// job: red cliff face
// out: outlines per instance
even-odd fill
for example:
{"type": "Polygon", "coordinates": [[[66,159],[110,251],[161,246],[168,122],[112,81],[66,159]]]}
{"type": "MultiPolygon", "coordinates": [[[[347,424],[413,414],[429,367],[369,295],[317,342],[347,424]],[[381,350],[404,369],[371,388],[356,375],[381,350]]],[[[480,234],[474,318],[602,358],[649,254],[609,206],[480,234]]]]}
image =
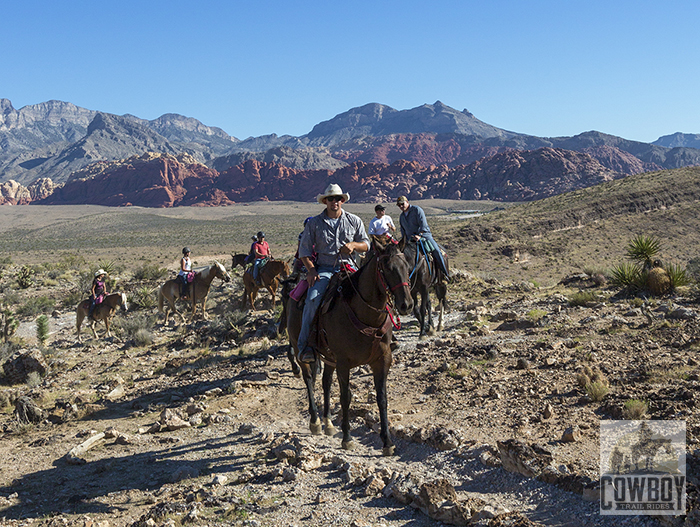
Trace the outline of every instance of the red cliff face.
{"type": "MultiPolygon", "coordinates": [[[[538,199],[624,176],[604,167],[588,154],[544,147],[534,151],[506,151],[468,164],[451,168],[446,164],[424,166],[414,161],[398,160],[390,164],[358,161],[334,171],[324,170],[295,170],[276,164],[250,160],[220,173],[196,162],[187,155],[147,154],[118,162],[103,163],[87,169],[39,202],[45,204],[96,204],[113,206],[136,205],[150,207],[199,206],[220,206],[237,202],[294,200],[311,202],[331,182],[338,183],[350,195],[353,202],[390,202],[401,194],[413,199],[445,198],[454,199],[486,199],[506,201],[524,201],[538,199]]],[[[13,195],[11,203],[36,201],[28,191],[13,187],[2,195],[13,195]]],[[[42,195],[35,189],[36,196],[42,195]]]]}

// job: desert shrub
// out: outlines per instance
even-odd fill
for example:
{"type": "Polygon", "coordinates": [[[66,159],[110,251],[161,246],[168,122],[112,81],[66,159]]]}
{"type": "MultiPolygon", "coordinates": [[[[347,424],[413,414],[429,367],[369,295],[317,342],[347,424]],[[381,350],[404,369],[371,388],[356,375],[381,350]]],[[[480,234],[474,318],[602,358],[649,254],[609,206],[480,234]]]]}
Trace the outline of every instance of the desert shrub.
{"type": "Polygon", "coordinates": [[[65,308],[74,309],[78,304],[78,303],[87,298],[87,295],[81,291],[74,289],[70,291],[65,295],[62,300],[62,304],[65,308]]]}
{"type": "Polygon", "coordinates": [[[104,270],[108,276],[115,274],[117,270],[116,262],[112,260],[112,261],[99,260],[97,267],[93,271],[93,276],[96,271],[100,268],[104,270]]]}
{"type": "Polygon", "coordinates": [[[165,279],[169,273],[168,269],[160,267],[155,264],[149,264],[145,264],[134,272],[133,279],[136,281],[142,281],[146,280],[151,281],[157,281],[165,279]]]}
{"type": "Polygon", "coordinates": [[[118,332],[122,338],[133,340],[137,346],[145,346],[151,344],[154,339],[152,330],[156,317],[147,315],[143,313],[138,313],[128,317],[116,319],[114,325],[115,332],[118,332]]]}
{"type": "Polygon", "coordinates": [[[646,401],[635,399],[629,399],[624,403],[623,408],[622,414],[625,419],[634,420],[638,420],[642,418],[648,411],[648,405],[646,401]]]}
{"type": "Polygon", "coordinates": [[[623,262],[613,267],[609,272],[609,281],[614,286],[625,288],[631,290],[643,288],[646,281],[646,276],[641,267],[632,263],[623,262]]]}
{"type": "Polygon", "coordinates": [[[63,254],[59,260],[58,259],[57,267],[64,270],[69,270],[78,271],[85,266],[87,262],[83,257],[79,255],[69,254],[63,254]]]}
{"type": "Polygon", "coordinates": [[[659,240],[652,236],[638,235],[629,242],[627,249],[627,258],[647,268],[652,267],[652,263],[655,257],[659,254],[661,245],[659,240]]]}
{"type": "Polygon", "coordinates": [[[0,362],[4,362],[8,358],[15,352],[22,349],[22,345],[19,343],[11,341],[7,341],[0,344],[0,362]]]}
{"type": "Polygon", "coordinates": [[[689,277],[691,279],[697,282],[700,281],[700,258],[692,258],[688,263],[686,267],[686,273],[689,277]]]}
{"type": "Polygon", "coordinates": [[[607,385],[600,381],[592,382],[585,387],[585,390],[590,399],[595,402],[600,402],[609,393],[609,389],[607,385]]]}
{"type": "Polygon", "coordinates": [[[36,335],[37,339],[42,346],[45,345],[48,339],[49,331],[49,321],[47,315],[42,315],[37,318],[36,335]]]}
{"type": "Polygon", "coordinates": [[[19,325],[19,321],[15,317],[13,312],[9,308],[5,308],[0,314],[0,330],[2,334],[2,338],[5,343],[16,331],[19,325]]]}
{"type": "Polygon", "coordinates": [[[147,309],[154,308],[157,304],[156,290],[148,287],[141,287],[138,288],[130,294],[128,300],[130,306],[135,306],[136,308],[147,309]]]}
{"type": "Polygon", "coordinates": [[[531,309],[526,315],[528,319],[535,322],[540,320],[545,317],[548,313],[544,310],[540,309],[531,309]]]}
{"type": "Polygon", "coordinates": [[[678,288],[689,284],[691,280],[686,271],[680,264],[667,264],[664,268],[670,280],[671,285],[671,289],[674,290],[678,288]]]}
{"type": "Polygon", "coordinates": [[[17,281],[20,288],[26,289],[34,285],[34,280],[35,270],[27,265],[23,265],[19,270],[17,274],[17,281]]]}
{"type": "Polygon", "coordinates": [[[54,309],[55,301],[45,296],[38,297],[29,299],[23,304],[16,309],[17,314],[23,316],[33,316],[44,313],[49,313],[54,309]]]}
{"type": "Polygon", "coordinates": [[[4,256],[0,257],[0,271],[1,271],[13,264],[12,263],[12,260],[10,256],[4,256]]]}
{"type": "Polygon", "coordinates": [[[37,387],[42,383],[41,375],[36,371],[32,371],[27,374],[26,385],[31,388],[37,387]]]}
{"type": "Polygon", "coordinates": [[[595,302],[598,300],[597,296],[594,292],[590,291],[580,291],[570,296],[569,300],[569,304],[571,307],[580,306],[584,306],[591,302],[595,302]]]}

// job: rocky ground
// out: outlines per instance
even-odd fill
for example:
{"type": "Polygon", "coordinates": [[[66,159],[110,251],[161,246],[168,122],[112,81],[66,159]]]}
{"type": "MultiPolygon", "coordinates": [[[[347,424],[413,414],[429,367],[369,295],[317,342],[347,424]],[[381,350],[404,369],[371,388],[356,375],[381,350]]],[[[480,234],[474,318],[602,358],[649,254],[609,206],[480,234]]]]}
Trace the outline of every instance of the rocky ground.
{"type": "MultiPolygon", "coordinates": [[[[390,422],[397,449],[394,457],[382,457],[372,379],[366,367],[353,373],[352,432],[358,446],[353,452],[340,449],[340,436],[310,435],[305,388],[291,372],[285,339],[276,337],[274,314],[265,310],[244,317],[224,300],[235,286],[214,286],[212,319],[181,326],[149,324],[150,342],[143,343],[124,330],[125,321],[146,316],[144,310],[117,316],[115,338],[75,340],[70,313],[54,312],[49,343],[22,366],[5,365],[7,385],[2,389],[0,460],[0,516],[2,525],[150,526],[171,525],[238,525],[288,527],[303,525],[383,526],[472,525],[496,526],[663,525],[648,516],[601,517],[595,487],[599,474],[599,420],[626,418],[624,403],[632,398],[648,402],[647,418],[687,420],[689,508],[696,507],[700,430],[697,388],[700,382],[700,310],[694,293],[647,301],[618,297],[583,275],[552,289],[479,280],[465,273],[456,273],[449,295],[451,307],[442,332],[419,341],[415,320],[405,317],[388,384],[390,422]],[[594,377],[609,390],[600,399],[580,385],[581,373],[594,377]],[[19,420],[18,408],[34,408],[37,422],[19,420]],[[20,379],[22,372],[46,367],[46,373],[20,379]]],[[[35,347],[33,323],[24,321],[18,333],[21,354],[35,347]]],[[[699,512],[695,509],[674,525],[698,525],[699,512]]],[[[339,404],[334,387],[334,420],[339,427],[339,404]]]]}

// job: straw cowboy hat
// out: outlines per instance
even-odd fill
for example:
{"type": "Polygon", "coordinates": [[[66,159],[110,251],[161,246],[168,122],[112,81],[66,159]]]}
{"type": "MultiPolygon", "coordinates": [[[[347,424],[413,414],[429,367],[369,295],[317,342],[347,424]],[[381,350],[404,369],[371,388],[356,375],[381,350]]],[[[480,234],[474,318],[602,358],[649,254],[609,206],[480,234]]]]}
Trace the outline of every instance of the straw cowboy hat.
{"type": "Polygon", "coordinates": [[[317,201],[322,204],[324,199],[331,196],[342,196],[345,202],[349,201],[350,197],[348,193],[344,193],[339,185],[335,184],[329,184],[326,189],[324,193],[317,195],[317,201]]]}
{"type": "Polygon", "coordinates": [[[102,275],[106,275],[106,272],[104,270],[100,268],[95,273],[95,277],[98,277],[102,275]]]}

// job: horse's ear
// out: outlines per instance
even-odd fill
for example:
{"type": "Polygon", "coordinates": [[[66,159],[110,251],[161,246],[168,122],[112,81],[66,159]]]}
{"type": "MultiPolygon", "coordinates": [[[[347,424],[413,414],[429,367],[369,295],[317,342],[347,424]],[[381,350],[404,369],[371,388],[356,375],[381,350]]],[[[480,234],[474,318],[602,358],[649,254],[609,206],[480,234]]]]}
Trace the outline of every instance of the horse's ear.
{"type": "Polygon", "coordinates": [[[398,245],[400,250],[402,251],[405,249],[406,243],[406,237],[402,237],[399,241],[398,245]]]}

